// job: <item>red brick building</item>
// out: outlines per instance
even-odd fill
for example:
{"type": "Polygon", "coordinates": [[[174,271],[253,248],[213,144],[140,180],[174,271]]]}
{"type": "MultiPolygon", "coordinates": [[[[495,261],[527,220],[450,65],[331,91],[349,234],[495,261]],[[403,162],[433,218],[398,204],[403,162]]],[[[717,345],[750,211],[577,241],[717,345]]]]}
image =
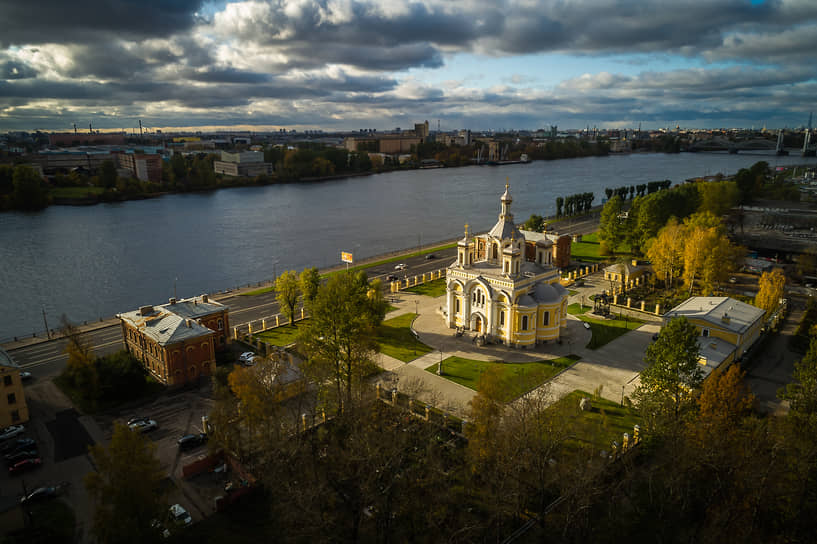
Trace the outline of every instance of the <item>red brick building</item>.
{"type": "Polygon", "coordinates": [[[136,311],[119,314],[126,349],[136,357],[153,377],[167,385],[180,385],[210,375],[215,367],[215,351],[226,348],[229,338],[228,307],[212,300],[206,295],[178,301],[172,298],[168,304],[157,306],[143,306],[136,311]]]}

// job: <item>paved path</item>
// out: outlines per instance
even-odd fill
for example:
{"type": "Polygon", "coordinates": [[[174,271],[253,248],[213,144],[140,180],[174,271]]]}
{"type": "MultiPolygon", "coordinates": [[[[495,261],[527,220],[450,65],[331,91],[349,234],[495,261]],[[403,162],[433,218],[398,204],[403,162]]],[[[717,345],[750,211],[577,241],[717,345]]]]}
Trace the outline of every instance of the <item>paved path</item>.
{"type": "MultiPolygon", "coordinates": [[[[407,363],[379,353],[379,363],[387,372],[381,380],[385,388],[394,387],[423,401],[449,411],[460,417],[467,416],[469,403],[476,393],[472,390],[424,370],[451,356],[488,361],[499,360],[518,363],[548,360],[571,354],[578,355],[581,360],[540,388],[549,393],[555,400],[576,389],[592,392],[599,388],[603,397],[616,402],[620,401],[623,395],[630,395],[637,384],[638,373],[643,367],[643,355],[654,333],[660,329],[660,320],[656,318],[637,329],[619,337],[598,350],[585,349],[592,335],[578,318],[570,316],[561,343],[552,343],[530,349],[516,349],[501,345],[476,346],[473,342],[473,335],[466,334],[458,338],[445,324],[443,316],[445,297],[433,298],[402,291],[393,304],[398,308],[387,315],[387,319],[418,310],[419,316],[412,325],[421,341],[435,350],[407,363]]],[[[599,290],[599,273],[597,278],[591,277],[584,288],[570,298],[570,302],[581,302],[582,293],[589,302],[588,295],[599,290]]],[[[633,317],[646,318],[639,312],[632,312],[633,317]]]]}

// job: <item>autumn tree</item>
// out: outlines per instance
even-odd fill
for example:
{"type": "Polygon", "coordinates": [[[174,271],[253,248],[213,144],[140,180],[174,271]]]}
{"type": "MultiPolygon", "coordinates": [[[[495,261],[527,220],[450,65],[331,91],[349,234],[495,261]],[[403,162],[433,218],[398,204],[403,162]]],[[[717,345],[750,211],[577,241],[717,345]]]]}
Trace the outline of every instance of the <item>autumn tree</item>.
{"type": "Polygon", "coordinates": [[[770,272],[763,272],[759,281],[759,290],[755,298],[754,305],[764,310],[766,319],[780,306],[780,300],[783,298],[786,279],[783,270],[779,268],[776,268],[770,272]]]}
{"type": "Polygon", "coordinates": [[[305,306],[307,306],[316,298],[320,283],[320,273],[316,267],[303,269],[299,277],[299,286],[305,306]]]}
{"type": "Polygon", "coordinates": [[[721,216],[727,213],[730,209],[738,204],[740,200],[740,191],[734,181],[721,181],[719,182],[703,182],[696,184],[700,195],[701,202],[699,211],[708,212],[716,216],[721,216]]]}
{"type": "Polygon", "coordinates": [[[671,288],[676,278],[680,277],[683,267],[685,226],[681,225],[673,218],[659,232],[657,237],[650,240],[646,247],[646,254],[652,265],[656,276],[663,279],[666,288],[671,288]]]}
{"type": "Polygon", "coordinates": [[[69,381],[72,387],[82,392],[86,398],[94,399],[98,398],[100,386],[96,364],[96,359],[90,342],[82,336],[81,331],[63,314],[61,318],[61,332],[66,340],[66,344],[64,350],[67,356],[67,363],[62,375],[69,381]]]}
{"type": "Polygon", "coordinates": [[[16,208],[23,210],[38,210],[44,208],[48,205],[48,192],[43,181],[38,173],[32,167],[25,165],[19,165],[14,168],[13,175],[13,187],[12,200],[16,208]]]}
{"type": "Polygon", "coordinates": [[[95,470],[85,475],[85,486],[94,504],[93,531],[98,541],[104,543],[130,543],[159,542],[160,529],[154,522],[163,518],[167,512],[163,483],[166,476],[155,454],[156,445],[141,434],[131,430],[123,424],[116,423],[114,427],[112,438],[108,447],[98,444],[89,448],[95,470]]]}
{"type": "Polygon", "coordinates": [[[364,272],[356,274],[342,273],[333,275],[326,284],[320,286],[316,298],[309,304],[310,316],[307,326],[300,336],[299,341],[309,359],[304,368],[313,382],[321,384],[329,382],[334,386],[331,390],[323,389],[327,402],[336,405],[341,412],[344,405],[352,406],[353,393],[372,363],[371,359],[377,348],[375,341],[376,330],[385,316],[386,304],[380,289],[372,289],[364,272]]]}
{"type": "Polygon", "coordinates": [[[502,398],[507,385],[504,379],[502,370],[499,366],[491,365],[479,376],[477,387],[478,392],[470,402],[470,416],[471,424],[468,428],[469,444],[468,442],[469,455],[474,466],[479,467],[492,457],[495,447],[495,437],[500,425],[503,407],[502,398]]]}
{"type": "Polygon", "coordinates": [[[685,409],[693,404],[693,391],[698,388],[703,380],[703,372],[698,361],[699,348],[698,343],[698,331],[685,317],[681,316],[670,320],[662,329],[659,338],[647,348],[644,359],[647,366],[640,374],[640,384],[636,389],[634,396],[645,415],[645,419],[653,426],[660,425],[664,422],[678,423],[685,409]]]}
{"type": "Polygon", "coordinates": [[[275,281],[276,300],[282,312],[289,320],[292,325],[294,322],[295,311],[300,295],[300,286],[298,277],[294,271],[284,271],[275,281]]]}
{"type": "Polygon", "coordinates": [[[625,233],[625,224],[621,218],[623,202],[620,196],[615,196],[606,202],[601,212],[599,230],[599,238],[602,244],[602,249],[606,248],[607,251],[615,252],[616,249],[623,241],[625,233]]]}

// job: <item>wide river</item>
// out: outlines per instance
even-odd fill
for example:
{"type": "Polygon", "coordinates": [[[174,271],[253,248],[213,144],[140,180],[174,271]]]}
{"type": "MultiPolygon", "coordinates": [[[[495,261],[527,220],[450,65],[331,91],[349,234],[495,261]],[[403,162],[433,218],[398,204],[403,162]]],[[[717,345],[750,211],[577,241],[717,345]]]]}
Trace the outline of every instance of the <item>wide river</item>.
{"type": "Polygon", "coordinates": [[[730,174],[761,159],[773,165],[817,164],[814,157],[700,154],[638,154],[535,162],[523,165],[406,171],[324,182],[229,189],[204,193],[170,195],[154,199],[84,207],[54,206],[37,213],[0,213],[0,341],[44,330],[43,310],[51,328],[57,328],[62,313],[75,322],[104,318],[146,304],[164,303],[170,296],[186,297],[266,280],[286,269],[299,271],[308,266],[328,267],[339,263],[341,250],[352,251],[356,259],[457,237],[467,222],[478,232],[495,223],[506,178],[510,180],[515,218],[520,223],[532,214],[553,215],[556,197],[583,192],[595,192],[595,205],[602,202],[605,188],[669,179],[676,183],[693,176],[721,173],[730,174]]]}

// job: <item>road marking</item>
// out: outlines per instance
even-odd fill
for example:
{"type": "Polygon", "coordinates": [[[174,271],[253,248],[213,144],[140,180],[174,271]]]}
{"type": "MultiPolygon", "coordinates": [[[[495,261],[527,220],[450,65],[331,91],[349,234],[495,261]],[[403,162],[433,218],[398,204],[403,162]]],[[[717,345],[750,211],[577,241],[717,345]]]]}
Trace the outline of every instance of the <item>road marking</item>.
{"type": "MultiPolygon", "coordinates": [[[[19,365],[23,368],[30,368],[43,365],[57,360],[63,359],[67,360],[68,356],[64,353],[44,360],[38,360],[30,363],[26,363],[19,365]]],[[[122,339],[116,341],[103,344],[99,344],[91,347],[93,349],[107,347],[113,345],[122,343],[122,339]]]]}

